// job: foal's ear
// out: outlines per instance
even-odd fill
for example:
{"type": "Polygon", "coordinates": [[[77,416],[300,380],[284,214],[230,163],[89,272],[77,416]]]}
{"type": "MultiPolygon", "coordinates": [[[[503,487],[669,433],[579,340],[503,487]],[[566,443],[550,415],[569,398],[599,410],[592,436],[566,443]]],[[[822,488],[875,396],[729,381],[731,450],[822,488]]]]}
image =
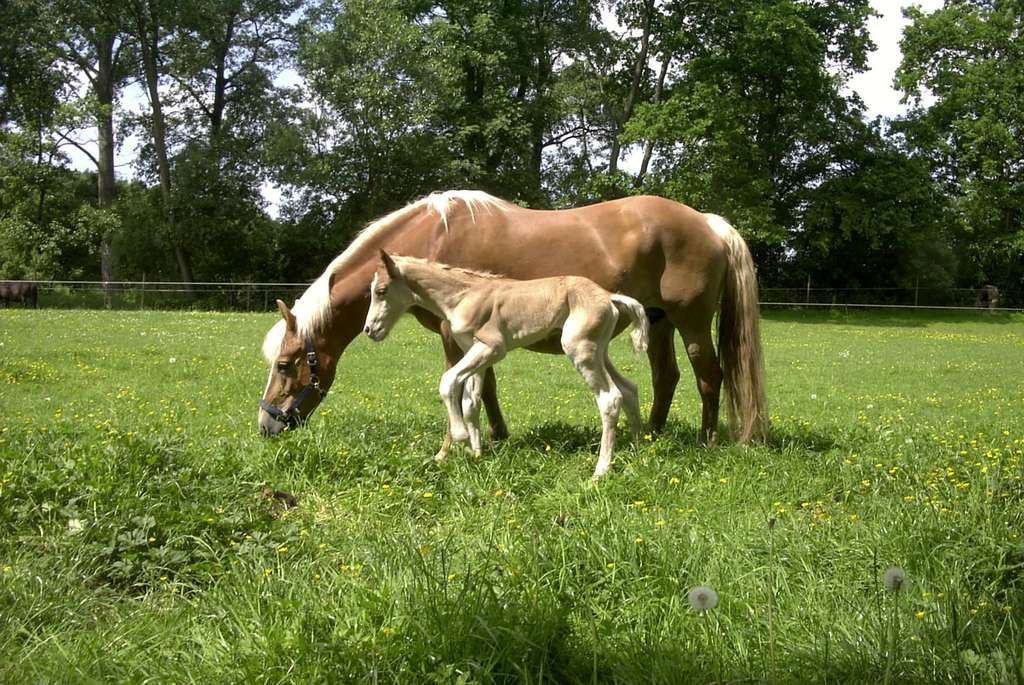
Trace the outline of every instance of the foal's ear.
{"type": "Polygon", "coordinates": [[[392,278],[398,278],[400,275],[398,268],[394,261],[387,252],[381,249],[380,254],[381,261],[385,268],[388,274],[392,278]]]}
{"type": "Polygon", "coordinates": [[[297,323],[294,315],[282,300],[278,299],[275,301],[285,323],[287,332],[295,334],[297,330],[297,323]]]}

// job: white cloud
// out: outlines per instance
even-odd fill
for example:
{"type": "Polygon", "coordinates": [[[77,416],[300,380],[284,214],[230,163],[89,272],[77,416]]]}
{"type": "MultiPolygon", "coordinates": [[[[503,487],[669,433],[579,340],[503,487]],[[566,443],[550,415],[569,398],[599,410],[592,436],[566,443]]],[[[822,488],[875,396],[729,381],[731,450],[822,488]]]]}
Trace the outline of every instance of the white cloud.
{"type": "Polygon", "coordinates": [[[877,49],[868,56],[868,70],[850,79],[849,87],[861,96],[865,104],[869,119],[877,116],[894,117],[905,113],[909,106],[900,102],[901,93],[893,88],[893,79],[902,57],[899,42],[907,22],[902,13],[903,7],[917,5],[928,13],[942,7],[943,0],[920,0],[912,3],[900,2],[893,0],[871,0],[872,7],[880,15],[869,20],[868,29],[877,49]]]}

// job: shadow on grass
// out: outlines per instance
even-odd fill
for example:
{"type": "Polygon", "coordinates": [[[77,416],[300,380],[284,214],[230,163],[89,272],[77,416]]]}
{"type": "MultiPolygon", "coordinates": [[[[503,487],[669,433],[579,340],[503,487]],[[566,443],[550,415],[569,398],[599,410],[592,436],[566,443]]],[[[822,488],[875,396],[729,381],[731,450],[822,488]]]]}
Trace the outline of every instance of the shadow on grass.
{"type": "Polygon", "coordinates": [[[970,323],[1003,324],[1019,323],[1024,320],[1020,314],[1005,312],[989,312],[982,310],[897,310],[866,310],[838,305],[834,308],[826,309],[816,308],[812,309],[806,308],[764,309],[761,314],[763,320],[782,323],[817,324],[840,324],[860,326],[891,327],[922,327],[937,323],[970,323]]]}
{"type": "MultiPolygon", "coordinates": [[[[596,450],[600,442],[601,434],[597,425],[572,424],[561,421],[556,421],[530,427],[521,433],[513,432],[509,437],[500,443],[512,449],[517,449],[541,451],[554,450],[567,453],[596,450]]],[[[623,433],[621,429],[617,433],[617,443],[623,433]]]]}
{"type": "MultiPolygon", "coordinates": [[[[529,428],[521,433],[513,432],[509,438],[492,444],[514,449],[545,451],[549,448],[565,453],[598,451],[601,434],[597,425],[570,424],[562,421],[553,421],[529,428]]],[[[818,452],[830,451],[842,445],[835,434],[827,434],[811,428],[801,428],[788,426],[784,428],[774,427],[768,439],[762,446],[774,450],[785,450],[794,449],[818,452]]],[[[672,421],[660,432],[652,434],[656,443],[667,443],[673,447],[688,450],[705,448],[698,439],[698,430],[694,425],[672,421]]],[[[624,448],[630,441],[630,433],[625,423],[620,423],[616,436],[616,448],[624,448]]],[[[730,437],[727,425],[722,425],[719,432],[722,437],[720,447],[728,447],[737,445],[730,437]]]]}

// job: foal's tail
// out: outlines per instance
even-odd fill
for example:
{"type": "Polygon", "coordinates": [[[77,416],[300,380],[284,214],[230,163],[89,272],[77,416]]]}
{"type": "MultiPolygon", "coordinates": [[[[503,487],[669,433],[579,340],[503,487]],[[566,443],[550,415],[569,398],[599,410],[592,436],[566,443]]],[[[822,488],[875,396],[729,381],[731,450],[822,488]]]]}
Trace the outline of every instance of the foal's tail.
{"type": "Polygon", "coordinates": [[[615,293],[611,295],[611,300],[621,315],[623,313],[629,316],[634,327],[630,335],[634,350],[638,353],[647,350],[649,335],[649,322],[644,308],[639,301],[627,296],[615,293]]]}
{"type": "Polygon", "coordinates": [[[766,438],[769,426],[765,388],[762,346],[759,330],[759,301],[755,267],[748,246],[738,232],[721,217],[707,213],[708,223],[728,247],[728,266],[719,314],[718,346],[727,397],[727,408],[733,433],[740,442],[766,438]]]}

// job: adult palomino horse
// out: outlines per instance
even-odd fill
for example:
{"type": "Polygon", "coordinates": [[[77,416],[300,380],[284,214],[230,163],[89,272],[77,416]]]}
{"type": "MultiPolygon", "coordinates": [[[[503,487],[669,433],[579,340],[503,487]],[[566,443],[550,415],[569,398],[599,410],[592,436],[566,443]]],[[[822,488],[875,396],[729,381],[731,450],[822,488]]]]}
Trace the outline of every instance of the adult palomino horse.
{"type": "Polygon", "coordinates": [[[439,391],[448,411],[450,435],[457,442],[469,441],[474,453],[481,453],[479,414],[483,372],[502,359],[510,351],[558,335],[561,347],[594,394],[602,419],[602,437],[599,458],[592,478],[599,479],[610,468],[620,407],[624,404],[636,442],[642,429],[637,387],[618,372],[608,356],[608,345],[616,331],[619,316],[624,313],[634,325],[632,340],[637,353],[646,349],[648,340],[648,320],[642,304],[632,298],[607,292],[588,278],[573,276],[552,277],[520,281],[408,257],[390,257],[384,250],[370,287],[371,299],[364,330],[369,337],[378,342],[384,339],[402,314],[415,305],[450,323],[450,334],[465,355],[442,375],[439,391]]]}
{"type": "MultiPolygon", "coordinates": [[[[766,434],[768,423],[764,388],[756,277],[751,255],[741,236],[724,220],[663,198],[648,196],[626,198],[568,210],[528,210],[478,191],[450,191],[429,195],[374,222],[364,229],[297,301],[292,312],[278,301],[282,317],[264,339],[263,352],[271,366],[257,421],[263,435],[272,435],[304,421],[323,398],[335,377],[338,361],[345,348],[361,331],[370,300],[369,288],[380,249],[523,280],[550,276],[577,275],[588,277],[606,290],[632,296],[647,308],[652,321],[648,351],[653,377],[652,430],[660,430],[665,424],[679,375],[674,348],[674,331],[681,333],[702,400],[700,439],[709,444],[717,443],[720,391],[724,379],[733,434],[742,442],[766,434]],[[712,343],[712,320],[719,310],[718,355],[712,343]]],[[[492,372],[488,370],[482,395],[494,438],[508,435],[498,404],[492,372]]],[[[413,312],[422,324],[441,332],[439,317],[417,307],[413,312]]],[[[530,349],[562,353],[557,335],[531,345],[530,349]]],[[[458,362],[461,352],[448,335],[442,337],[449,365],[458,362]]]]}

